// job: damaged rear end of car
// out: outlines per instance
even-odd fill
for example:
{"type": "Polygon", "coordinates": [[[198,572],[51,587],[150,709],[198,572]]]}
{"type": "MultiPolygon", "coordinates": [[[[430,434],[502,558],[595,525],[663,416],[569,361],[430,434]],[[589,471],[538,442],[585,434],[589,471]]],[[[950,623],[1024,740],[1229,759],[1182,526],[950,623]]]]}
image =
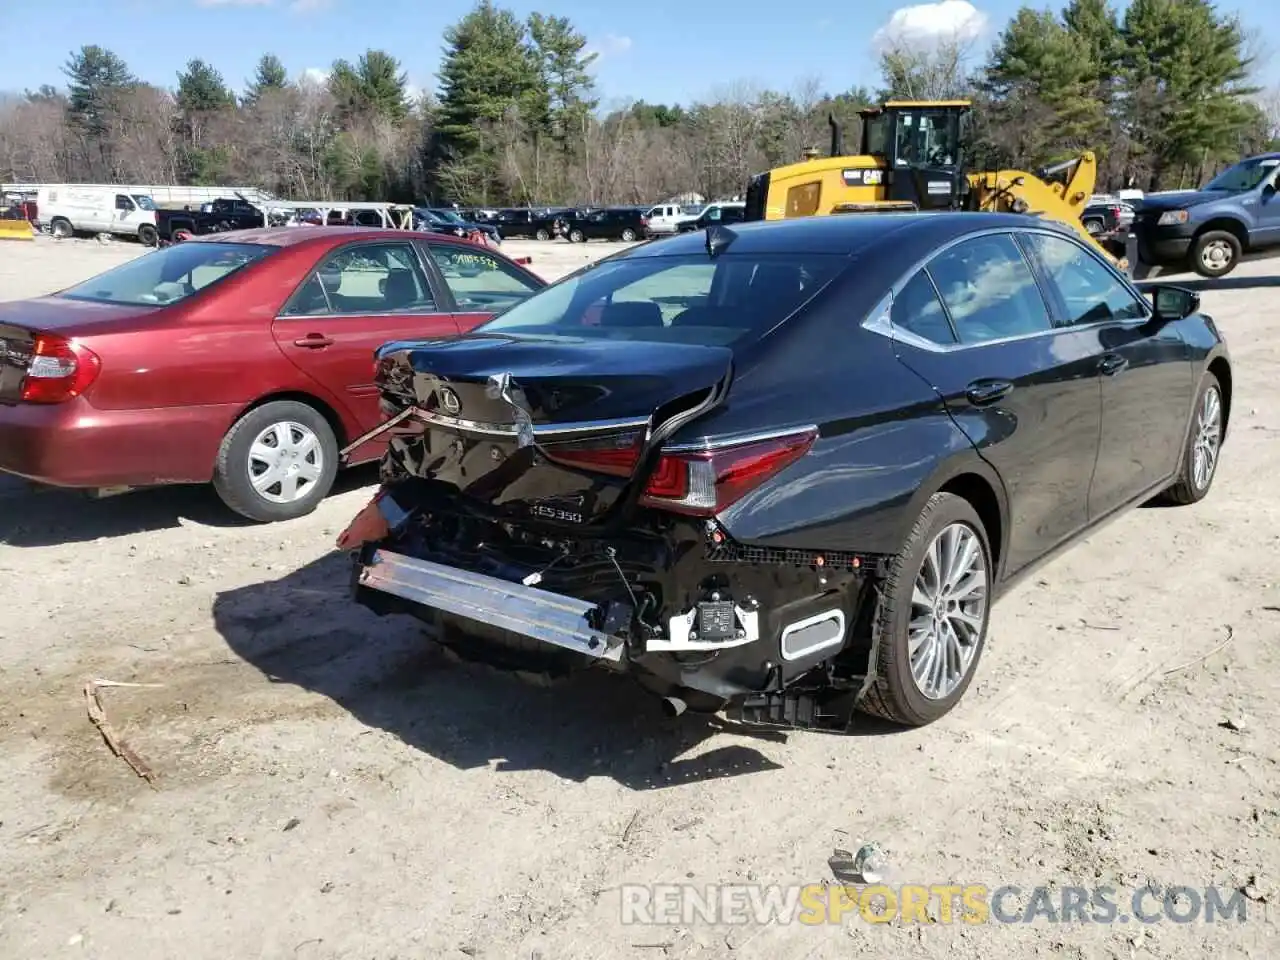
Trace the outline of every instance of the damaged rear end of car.
{"type": "Polygon", "coordinates": [[[463,656],[515,671],[553,674],[592,664],[630,673],[663,698],[671,713],[736,705],[742,718],[791,726],[844,726],[850,709],[831,709],[857,696],[862,670],[840,659],[866,595],[873,557],[749,546],[735,541],[721,519],[740,501],[768,486],[807,456],[820,435],[818,425],[804,422],[721,430],[739,380],[738,347],[758,340],[820,291],[846,261],[839,257],[725,259],[710,251],[681,264],[656,258],[600,264],[464,337],[384,345],[376,359],[388,441],[380,491],[339,540],[356,554],[354,584],[357,601],[379,613],[410,613],[435,626],[438,638],[463,656]],[[763,282],[770,269],[786,294],[766,303],[763,282]],[[646,296],[620,297],[638,287],[646,296]]]}

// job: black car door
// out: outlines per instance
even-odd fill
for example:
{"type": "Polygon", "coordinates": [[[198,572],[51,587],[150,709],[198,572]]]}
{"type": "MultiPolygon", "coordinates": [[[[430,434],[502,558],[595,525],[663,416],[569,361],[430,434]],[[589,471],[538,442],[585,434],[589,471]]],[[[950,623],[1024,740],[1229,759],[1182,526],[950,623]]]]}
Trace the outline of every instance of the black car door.
{"type": "Polygon", "coordinates": [[[1102,420],[1099,454],[1089,496],[1091,518],[1099,518],[1166,483],[1178,468],[1196,383],[1189,349],[1175,323],[1153,323],[1151,306],[1097,256],[1069,237],[1032,232],[1025,237],[1029,249],[1040,265],[1062,321],[1074,329],[1089,329],[1097,335],[1102,352],[1100,357],[1102,420]]]}
{"type": "Polygon", "coordinates": [[[1007,576],[1038,559],[1088,524],[1088,494],[1100,437],[1101,408],[1097,337],[1093,332],[1055,328],[1044,294],[1029,263],[1011,232],[974,235],[942,250],[897,292],[888,318],[901,360],[923,377],[942,395],[953,418],[1004,482],[1009,512],[1008,544],[1002,565],[1007,576]]]}

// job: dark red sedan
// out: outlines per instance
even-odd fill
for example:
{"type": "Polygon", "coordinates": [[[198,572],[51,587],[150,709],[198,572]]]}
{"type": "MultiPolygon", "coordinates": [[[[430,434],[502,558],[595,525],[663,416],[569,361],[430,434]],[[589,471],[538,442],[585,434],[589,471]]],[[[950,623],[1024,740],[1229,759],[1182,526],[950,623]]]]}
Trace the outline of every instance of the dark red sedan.
{"type": "MultiPolygon", "coordinates": [[[[0,303],[0,470],[56,487],[113,489],[211,481],[229,508],[263,522],[297,517],[312,511],[334,483],[341,447],[380,423],[379,397],[373,384],[373,350],[387,341],[462,333],[547,285],[540,277],[494,251],[445,236],[359,228],[292,227],[210,235],[157,250],[61,292],[33,300],[0,303]]],[[[382,445],[376,440],[352,452],[352,464],[380,457],[382,445]]]]}

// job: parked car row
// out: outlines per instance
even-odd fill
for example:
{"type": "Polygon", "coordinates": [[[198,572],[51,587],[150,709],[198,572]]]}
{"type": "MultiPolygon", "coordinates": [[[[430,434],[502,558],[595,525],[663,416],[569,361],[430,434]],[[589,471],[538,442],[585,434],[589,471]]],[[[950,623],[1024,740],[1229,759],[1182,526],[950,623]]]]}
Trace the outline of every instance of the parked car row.
{"type": "Polygon", "coordinates": [[[740,222],[745,214],[745,202],[731,201],[694,206],[666,203],[654,205],[618,205],[606,207],[546,208],[507,208],[492,210],[477,208],[459,208],[458,213],[476,222],[492,224],[505,236],[546,241],[563,238],[571,242],[584,242],[594,239],[628,242],[702,229],[714,222],[740,222]]]}

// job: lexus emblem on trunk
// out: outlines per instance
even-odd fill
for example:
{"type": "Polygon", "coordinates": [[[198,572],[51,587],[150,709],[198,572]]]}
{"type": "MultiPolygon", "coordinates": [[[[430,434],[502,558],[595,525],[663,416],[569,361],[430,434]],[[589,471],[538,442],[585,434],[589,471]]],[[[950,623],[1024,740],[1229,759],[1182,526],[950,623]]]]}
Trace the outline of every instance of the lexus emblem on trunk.
{"type": "Polygon", "coordinates": [[[461,411],[461,403],[457,394],[449,388],[442,388],[439,395],[440,406],[447,414],[456,415],[461,411]]]}

